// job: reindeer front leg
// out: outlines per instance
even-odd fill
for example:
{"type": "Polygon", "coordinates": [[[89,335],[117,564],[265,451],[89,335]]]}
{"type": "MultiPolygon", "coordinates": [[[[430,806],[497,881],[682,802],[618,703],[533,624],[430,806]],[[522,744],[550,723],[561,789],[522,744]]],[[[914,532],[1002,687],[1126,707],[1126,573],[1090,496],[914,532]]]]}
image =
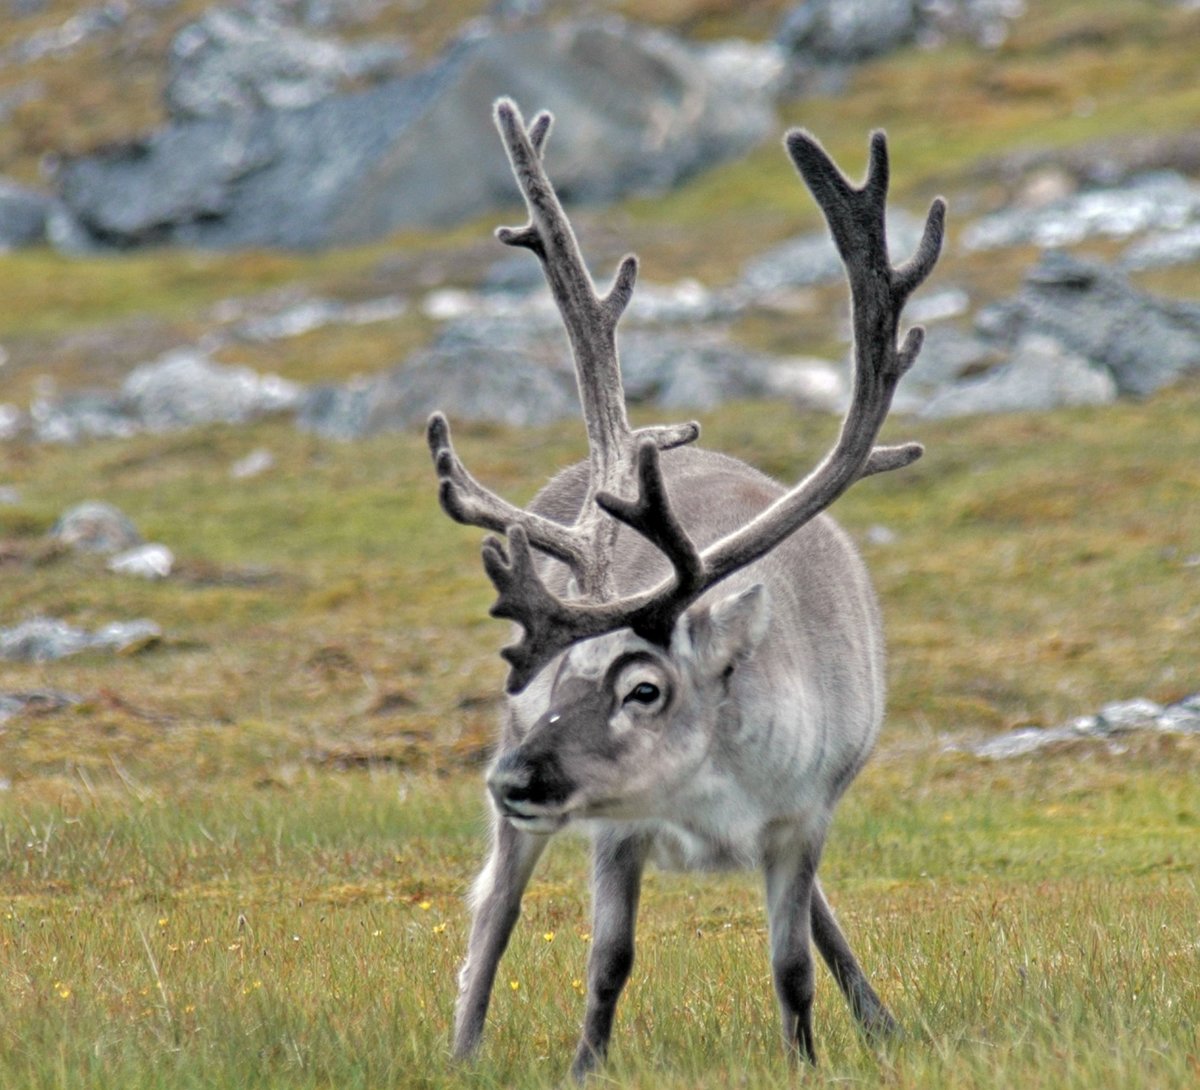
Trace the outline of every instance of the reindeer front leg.
{"type": "Polygon", "coordinates": [[[459,972],[459,991],[456,1009],[453,1052],[456,1059],[466,1059],[474,1053],[480,1042],[498,964],[519,916],[522,895],[549,837],[519,831],[504,819],[496,818],[491,854],[472,891],[473,916],[466,958],[459,972]]]}
{"type": "Polygon", "coordinates": [[[593,918],[592,943],[588,966],[588,992],[584,1026],[571,1069],[572,1078],[579,1083],[604,1060],[610,1039],[616,1006],[633,964],[636,917],[643,869],[650,841],[641,836],[624,837],[607,832],[596,839],[593,858],[593,918]]]}
{"type": "Polygon", "coordinates": [[[791,1055],[816,1063],[812,1019],[812,1010],[815,986],[811,939],[812,906],[820,847],[803,846],[786,852],[768,861],[766,868],[766,886],[772,971],[783,1022],[784,1039],[791,1055]]]}

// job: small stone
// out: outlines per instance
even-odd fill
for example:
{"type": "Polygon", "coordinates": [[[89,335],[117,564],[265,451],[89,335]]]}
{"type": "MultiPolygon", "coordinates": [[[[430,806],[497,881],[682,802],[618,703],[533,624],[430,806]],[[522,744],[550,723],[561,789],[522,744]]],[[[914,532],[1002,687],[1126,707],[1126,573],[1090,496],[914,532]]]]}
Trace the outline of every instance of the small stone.
{"type": "Polygon", "coordinates": [[[234,463],[230,469],[230,476],[235,479],[248,479],[259,475],[273,468],[276,463],[275,457],[271,451],[260,447],[234,463]]]}
{"type": "Polygon", "coordinates": [[[1102,707],[1099,713],[1100,721],[1105,733],[1122,732],[1152,726],[1164,712],[1163,706],[1146,699],[1135,699],[1127,701],[1110,703],[1102,707]]]}
{"type": "Polygon", "coordinates": [[[105,554],[118,553],[132,548],[142,543],[142,538],[133,522],[116,507],[100,501],[88,501],[71,508],[60,517],[50,532],[52,538],[77,551],[105,554]]]}
{"type": "Polygon", "coordinates": [[[0,629],[0,659],[12,661],[37,662],[53,661],[93,649],[107,649],[122,653],[131,653],[157,640],[162,635],[159,626],[150,621],[113,622],[93,634],[70,625],[60,619],[40,617],[31,619],[9,628],[0,629]]]}
{"type": "Polygon", "coordinates": [[[164,545],[156,543],[147,543],[121,553],[110,560],[107,566],[112,572],[150,580],[163,579],[170,575],[174,564],[174,556],[171,550],[164,545]]]}
{"type": "MultiPolygon", "coordinates": [[[[72,694],[50,690],[39,690],[26,692],[0,692],[0,724],[22,713],[45,714],[65,709],[81,703],[81,698],[72,694]]],[[[11,785],[9,780],[0,780],[0,789],[7,789],[6,785],[11,785]]]]}

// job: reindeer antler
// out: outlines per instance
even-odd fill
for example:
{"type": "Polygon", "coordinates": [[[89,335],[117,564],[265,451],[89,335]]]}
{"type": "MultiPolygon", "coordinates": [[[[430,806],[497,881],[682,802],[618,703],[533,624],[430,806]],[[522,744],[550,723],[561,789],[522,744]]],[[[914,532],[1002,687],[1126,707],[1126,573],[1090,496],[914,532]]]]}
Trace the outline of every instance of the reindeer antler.
{"type": "Polygon", "coordinates": [[[496,121],[531,216],[527,226],[497,230],[500,241],[532,250],[540,261],[570,338],[589,441],[589,486],[576,523],[569,528],[507,503],[474,480],[454,453],[444,417],[432,416],[428,435],[441,483],[442,507],[456,520],[507,534],[508,549],[494,536],[484,542],[483,563],[499,594],[491,614],[517,621],[524,630],[521,641],[501,651],[511,667],[507,690],[518,693],[547,662],[578,641],[628,626],[653,642],[666,643],[681,613],[712,586],[765,554],[827,507],[859,478],[908,465],[924,452],[920,444],[874,447],[898,382],[917,357],[924,331],[914,326],[897,348],[899,316],[908,296],[929,275],[939,255],[944,229],[944,201],[933,201],[918,250],[911,261],[893,269],[887,256],[885,215],[889,168],[884,134],[871,135],[869,172],[862,187],[853,187],[814,138],[800,129],[787,133],[786,148],[824,214],[844,264],[851,289],[855,358],[852,401],[835,446],[808,476],[749,523],[699,552],[671,508],[658,453],[697,438],[696,423],[632,431],[626,416],[616,345],[616,326],[632,294],[638,265],[632,255],[623,259],[608,294],[597,296],[566,215],[542,166],[542,153],[551,125],[550,114],[540,113],[527,130],[514,103],[502,98],[495,108],[496,121]],[[610,566],[618,524],[625,524],[654,544],[670,560],[674,573],[654,588],[615,600],[610,566]],[[565,601],[546,588],[533,561],[533,547],[570,565],[583,597],[565,601]],[[633,501],[619,496],[631,483],[637,490],[633,501]]]}
{"type": "Polygon", "coordinates": [[[503,98],[495,105],[495,119],[531,219],[521,228],[499,227],[495,235],[504,244],[530,249],[541,262],[553,296],[563,318],[573,355],[581,404],[589,438],[589,488],[576,523],[570,528],[509,504],[473,479],[453,449],[448,425],[441,413],[431,416],[427,437],[441,483],[439,494],[444,511],[457,521],[507,534],[514,527],[521,527],[527,544],[568,564],[584,597],[599,600],[612,596],[611,557],[616,524],[603,517],[595,502],[600,491],[624,488],[633,474],[638,450],[643,441],[664,450],[695,441],[700,426],[691,423],[631,431],[627,418],[616,345],[616,327],[632,295],[637,273],[636,257],[624,257],[607,294],[598,296],[580,253],[571,225],[543,168],[542,155],[553,123],[550,113],[541,112],[527,129],[514,102],[503,98]]]}

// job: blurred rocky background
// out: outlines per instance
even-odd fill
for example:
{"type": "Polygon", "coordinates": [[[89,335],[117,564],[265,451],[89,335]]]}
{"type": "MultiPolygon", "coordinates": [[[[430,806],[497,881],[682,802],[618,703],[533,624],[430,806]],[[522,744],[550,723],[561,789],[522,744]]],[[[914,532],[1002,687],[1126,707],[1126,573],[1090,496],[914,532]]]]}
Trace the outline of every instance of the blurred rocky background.
{"type": "Polygon", "coordinates": [[[1200,370],[1200,105],[1194,79],[1200,5],[1183,0],[1112,4],[990,0],[806,0],[802,2],[467,0],[260,0],[212,5],[194,0],[0,0],[0,235],[6,303],[0,316],[0,439],[68,443],[285,414],[310,433],[341,439],[418,426],[436,405],[460,420],[534,425],[575,414],[575,391],[561,330],[532,258],[504,251],[488,237],[494,223],[521,216],[489,110],[499,93],[557,115],[547,162],[601,280],[626,248],[643,253],[643,279],[623,327],[623,361],[630,400],[675,412],[710,409],[731,399],[786,398],[816,410],[837,411],[847,398],[847,334],[840,264],[778,145],[787,124],[809,126],[855,172],[871,127],[890,128],[895,182],[890,240],[899,258],[915,246],[927,197],[944,190],[952,202],[948,252],[939,273],[908,310],[930,330],[926,349],[898,397],[898,411],[941,418],[1141,398],[1200,370]]]}

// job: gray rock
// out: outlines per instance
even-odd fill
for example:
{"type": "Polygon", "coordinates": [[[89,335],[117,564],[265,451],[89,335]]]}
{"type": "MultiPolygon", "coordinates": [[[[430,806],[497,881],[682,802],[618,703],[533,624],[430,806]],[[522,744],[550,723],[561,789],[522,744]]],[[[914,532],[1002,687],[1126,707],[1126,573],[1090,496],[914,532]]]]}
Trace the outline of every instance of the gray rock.
{"type": "Polygon", "coordinates": [[[918,414],[931,419],[986,413],[1029,411],[1044,411],[1067,406],[1109,404],[1117,398],[1117,386],[1109,372],[1066,350],[1053,338],[1031,333],[1022,337],[1013,348],[1010,361],[981,376],[943,389],[931,396],[918,414]]]}
{"type": "Polygon", "coordinates": [[[7,56],[0,56],[0,60],[21,64],[33,62],[46,57],[63,58],[94,42],[97,38],[118,30],[125,25],[132,9],[128,0],[109,0],[103,4],[80,8],[62,23],[41,28],[26,38],[18,41],[7,50],[7,56]]]}
{"type": "Polygon", "coordinates": [[[400,43],[375,42],[356,47],[306,34],[285,24],[278,11],[250,8],[214,7],[176,33],[168,57],[168,76],[165,96],[167,108],[175,119],[195,119],[263,110],[288,110],[310,106],[334,94],[348,79],[374,81],[399,75],[410,59],[410,51],[400,43]]]}
{"type": "Polygon", "coordinates": [[[4,178],[0,177],[0,252],[45,242],[48,215],[54,202],[52,198],[4,178]]]}
{"type": "Polygon", "coordinates": [[[948,324],[937,324],[927,329],[924,344],[911,370],[903,377],[893,400],[894,411],[916,413],[924,411],[932,399],[945,390],[964,380],[969,380],[991,371],[1007,360],[1008,354],[1002,345],[948,324]]]}
{"type": "MultiPolygon", "coordinates": [[[[108,149],[88,157],[65,162],[58,176],[65,209],[90,241],[122,248],[156,242],[185,241],[232,214],[240,182],[249,184],[278,159],[277,134],[267,125],[235,123],[224,119],[206,119],[168,128],[147,139],[108,149]]],[[[55,233],[60,244],[79,245],[69,225],[60,225],[55,233]]]]}
{"type": "Polygon", "coordinates": [[[919,21],[917,42],[926,47],[941,45],[948,40],[967,39],[986,49],[997,49],[1008,39],[1009,23],[1024,14],[1026,7],[1025,0],[917,0],[919,21]]]}
{"type": "Polygon", "coordinates": [[[1157,728],[1167,732],[1182,733],[1200,733],[1200,693],[1197,693],[1163,709],[1156,721],[1157,728]]]}
{"type": "Polygon", "coordinates": [[[174,556],[171,550],[164,545],[156,543],[146,543],[120,553],[112,558],[107,565],[108,569],[115,573],[150,580],[160,580],[170,575],[174,565],[174,556]]]}
{"type": "Polygon", "coordinates": [[[1135,242],[1122,253],[1118,264],[1123,270],[1130,271],[1200,262],[1200,223],[1193,223],[1177,231],[1157,232],[1135,242]]]}
{"type": "Polygon", "coordinates": [[[803,409],[839,413],[844,412],[849,402],[849,368],[840,368],[830,361],[808,357],[789,357],[768,363],[763,390],[757,396],[784,399],[803,409]]]}
{"type": "Polygon", "coordinates": [[[126,622],[113,622],[94,632],[76,628],[59,619],[35,618],[11,627],[0,629],[0,660],[34,662],[53,661],[91,650],[128,651],[159,640],[162,630],[153,622],[145,619],[126,622]]]}
{"type": "Polygon", "coordinates": [[[273,375],[262,375],[248,368],[216,364],[201,352],[181,348],[136,368],[127,376],[122,386],[122,399],[127,411],[141,427],[151,431],[168,431],[204,423],[242,423],[267,415],[295,410],[302,401],[303,391],[298,385],[273,375]]]}
{"type": "Polygon", "coordinates": [[[273,468],[276,463],[276,459],[272,452],[264,448],[258,448],[235,462],[230,468],[230,476],[237,480],[244,480],[259,476],[273,468]]]}
{"type": "Polygon", "coordinates": [[[0,403],[0,441],[11,440],[22,434],[25,429],[27,421],[26,416],[18,407],[10,403],[0,403]]]}
{"type": "Polygon", "coordinates": [[[964,748],[978,756],[998,760],[1031,755],[1054,745],[1088,739],[1113,743],[1122,736],[1140,732],[1154,732],[1166,734],[1200,734],[1200,694],[1195,694],[1165,708],[1149,700],[1141,699],[1108,704],[1096,715],[1082,716],[1066,724],[1049,728],[1024,728],[1004,733],[967,747],[951,746],[951,750],[964,748]]]}
{"type": "Polygon", "coordinates": [[[106,554],[118,553],[142,544],[142,538],[132,520],[111,504],[99,501],[86,501],[67,510],[57,521],[49,533],[52,538],[77,551],[106,554]]]}
{"type": "Polygon", "coordinates": [[[970,310],[970,297],[964,289],[951,286],[937,290],[921,293],[911,300],[905,308],[904,315],[907,322],[914,324],[926,324],[943,321],[964,315],[970,310]]]}
{"type": "MultiPolygon", "coordinates": [[[[479,327],[459,325],[445,331],[433,346],[418,352],[402,365],[380,375],[361,378],[339,386],[318,387],[310,391],[297,417],[298,426],[326,437],[347,440],[387,431],[408,429],[423,425],[431,412],[441,408],[455,420],[496,422],[516,426],[539,425],[579,414],[573,375],[562,363],[556,366],[536,357],[549,347],[517,332],[514,338],[482,336],[479,327]]],[[[558,340],[562,360],[567,358],[561,335],[558,340]]]]}
{"type": "Polygon", "coordinates": [[[787,11],[776,33],[776,39],[793,53],[821,63],[844,63],[860,61],[881,55],[914,40],[918,29],[918,15],[915,0],[805,0],[787,11]]]}
{"type": "Polygon", "coordinates": [[[980,332],[1011,344],[1030,331],[1050,336],[1069,350],[1110,371],[1120,393],[1144,396],[1200,368],[1200,305],[1154,297],[1134,289],[1123,276],[1105,265],[1082,261],[1062,252],[1050,252],[1030,271],[1019,293],[1012,299],[984,309],[976,318],[980,332]]]}
{"type": "Polygon", "coordinates": [[[255,342],[271,342],[295,337],[333,325],[363,325],[392,320],[404,314],[408,304],[399,296],[386,296],[357,303],[344,303],[334,300],[315,298],[305,299],[274,313],[246,319],[234,327],[231,334],[239,339],[255,342]]]}
{"type": "MultiPolygon", "coordinates": [[[[630,402],[651,402],[666,410],[707,410],[733,399],[762,396],[768,391],[772,366],[780,362],[777,358],[753,352],[732,342],[719,330],[685,332],[633,330],[623,336],[621,342],[621,362],[626,394],[630,402]]],[[[773,379],[781,385],[786,385],[786,376],[776,374],[773,379]]]]}
{"type": "MultiPolygon", "coordinates": [[[[511,291],[497,289],[492,280],[486,290],[478,291],[456,288],[440,288],[429,293],[421,302],[421,311],[434,321],[485,324],[501,321],[542,334],[561,329],[562,320],[551,295],[539,273],[538,281],[511,291]]],[[[739,310],[739,301],[733,293],[713,291],[695,279],[687,279],[671,284],[660,284],[640,279],[623,320],[623,327],[697,324],[731,316],[739,310]]]]}
{"type": "Polygon", "coordinates": [[[109,392],[83,390],[60,396],[43,395],[37,397],[30,406],[29,425],[34,438],[41,442],[71,444],[94,438],[128,438],[139,431],[138,423],[129,416],[119,395],[109,392]]]}
{"type": "Polygon", "coordinates": [[[542,106],[554,109],[559,125],[547,151],[549,169],[563,197],[573,202],[608,201],[629,193],[663,189],[722,159],[745,152],[775,127],[769,93],[750,93],[745,76],[734,82],[728,57],[689,46],[665,34],[613,22],[569,23],[477,38],[458,45],[426,71],[352,94],[338,94],[304,108],[182,121],[128,148],[66,163],[61,173],[62,197],[76,219],[92,236],[109,245],[128,246],[160,241],[220,247],[262,245],[307,247],[372,240],[404,226],[442,226],[493,207],[517,204],[517,192],[491,121],[491,105],[497,94],[512,94],[530,113],[542,106]]]}
{"type": "MultiPolygon", "coordinates": [[[[0,725],[20,714],[28,712],[36,714],[45,714],[69,708],[81,703],[81,698],[72,694],[50,690],[38,690],[23,692],[0,692],[0,725]]],[[[4,789],[8,781],[0,779],[0,789],[4,789]]]]}
{"type": "MultiPolygon", "coordinates": [[[[579,417],[578,397],[568,349],[560,328],[541,327],[515,318],[462,319],[448,323],[436,343],[385,374],[311,390],[298,416],[298,426],[332,438],[351,439],[378,432],[422,426],[432,410],[443,409],[452,419],[526,426],[579,417]]],[[[723,329],[655,330],[635,327],[624,332],[619,346],[626,399],[631,403],[653,403],[666,410],[704,410],[733,399],[773,396],[787,397],[808,408],[828,409],[844,403],[844,380],[839,369],[825,361],[782,359],[753,352],[729,340],[723,329]]]]}
{"type": "Polygon", "coordinates": [[[1133,700],[1111,703],[1102,707],[1098,713],[1096,729],[1108,733],[1118,733],[1153,726],[1166,710],[1161,705],[1143,698],[1133,700]]]}
{"type": "Polygon", "coordinates": [[[1116,186],[1090,190],[1051,201],[1040,208],[1015,207],[987,216],[966,227],[961,236],[964,248],[975,251],[1029,244],[1045,247],[1071,246],[1094,237],[1125,237],[1150,230],[1177,230],[1200,217],[1200,187],[1175,171],[1160,171],[1140,175],[1116,186]]]}

